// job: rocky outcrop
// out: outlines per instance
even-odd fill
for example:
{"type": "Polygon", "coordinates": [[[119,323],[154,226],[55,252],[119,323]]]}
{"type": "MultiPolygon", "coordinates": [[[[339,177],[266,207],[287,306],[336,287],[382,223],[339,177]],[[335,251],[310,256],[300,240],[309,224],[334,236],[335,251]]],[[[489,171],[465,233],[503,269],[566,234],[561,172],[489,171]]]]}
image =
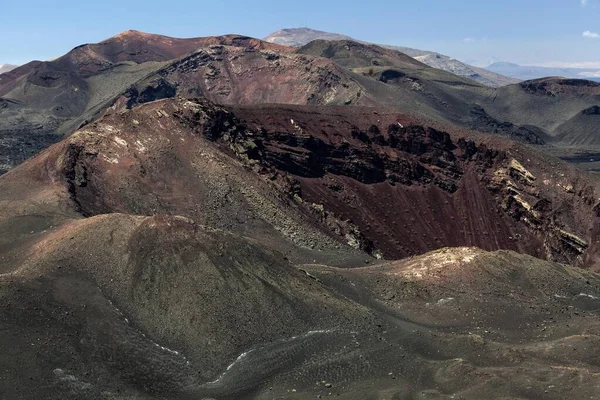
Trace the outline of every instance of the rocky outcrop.
{"type": "Polygon", "coordinates": [[[124,95],[127,99],[127,108],[130,109],[137,105],[161,99],[170,98],[174,97],[177,93],[176,86],[161,78],[159,78],[145,85],[139,84],[128,89],[124,95]]]}
{"type": "Polygon", "coordinates": [[[512,139],[523,142],[532,144],[541,145],[545,143],[543,137],[544,135],[542,131],[533,127],[518,126],[509,122],[501,122],[491,116],[480,106],[473,106],[471,109],[467,118],[468,122],[472,128],[479,131],[492,133],[510,137],[512,139]]]}
{"type": "MultiPolygon", "coordinates": [[[[589,246],[589,241],[568,230],[578,229],[578,226],[565,226],[563,221],[556,217],[557,208],[556,200],[552,200],[547,194],[540,190],[538,179],[519,162],[515,159],[511,159],[507,168],[502,167],[495,170],[493,177],[488,186],[490,190],[497,194],[503,210],[514,219],[528,225],[530,229],[543,238],[546,258],[553,261],[583,265],[583,256],[589,246]]],[[[567,196],[575,194],[573,186],[558,183],[556,186],[558,191],[564,191],[567,196]]],[[[590,206],[590,194],[588,190],[588,194],[580,191],[579,196],[583,197],[585,202],[590,206]]]]}

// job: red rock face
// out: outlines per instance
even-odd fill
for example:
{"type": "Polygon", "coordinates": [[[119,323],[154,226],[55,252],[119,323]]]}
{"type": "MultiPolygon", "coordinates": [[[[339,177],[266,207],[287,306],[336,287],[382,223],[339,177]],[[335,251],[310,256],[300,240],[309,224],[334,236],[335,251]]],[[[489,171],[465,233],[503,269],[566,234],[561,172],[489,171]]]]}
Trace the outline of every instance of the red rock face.
{"type": "Polygon", "coordinates": [[[235,112],[247,125],[263,126],[262,142],[266,153],[267,164],[292,175],[297,182],[296,190],[306,203],[356,224],[369,243],[364,245],[373,252],[380,251],[387,259],[402,258],[446,246],[475,246],[487,249],[511,249],[556,261],[592,266],[596,263],[595,239],[598,231],[598,221],[593,210],[598,185],[584,173],[562,166],[560,173],[555,172],[555,161],[504,140],[479,137],[470,140],[454,128],[446,127],[450,133],[428,127],[421,122],[390,112],[360,111],[352,114],[341,109],[318,112],[302,112],[298,109],[280,110],[263,108],[256,110],[252,108],[237,108],[235,112]]]}
{"type": "Polygon", "coordinates": [[[348,72],[328,60],[316,57],[252,47],[236,47],[228,45],[212,45],[198,49],[193,53],[166,66],[149,78],[138,83],[125,94],[129,108],[137,104],[160,98],[174,97],[175,93],[184,97],[204,97],[220,104],[262,104],[266,103],[299,104],[371,104],[367,96],[361,97],[361,87],[351,79],[348,72]]]}

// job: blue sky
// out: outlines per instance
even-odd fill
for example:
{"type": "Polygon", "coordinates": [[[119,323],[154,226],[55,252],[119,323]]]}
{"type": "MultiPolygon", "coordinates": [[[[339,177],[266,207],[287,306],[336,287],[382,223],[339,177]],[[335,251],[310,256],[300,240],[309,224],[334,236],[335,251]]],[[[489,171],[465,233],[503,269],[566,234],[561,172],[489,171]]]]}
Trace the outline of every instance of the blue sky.
{"type": "Polygon", "coordinates": [[[361,40],[433,50],[481,65],[493,59],[524,64],[573,63],[592,62],[600,66],[600,0],[423,0],[419,1],[385,0],[298,0],[294,1],[190,0],[169,1],[163,0],[42,1],[4,0],[0,10],[0,63],[24,63],[33,59],[49,59],[63,54],[79,44],[97,42],[128,29],[133,29],[179,37],[208,36],[233,32],[261,38],[280,28],[306,26],[317,29],[346,34],[361,40]]]}

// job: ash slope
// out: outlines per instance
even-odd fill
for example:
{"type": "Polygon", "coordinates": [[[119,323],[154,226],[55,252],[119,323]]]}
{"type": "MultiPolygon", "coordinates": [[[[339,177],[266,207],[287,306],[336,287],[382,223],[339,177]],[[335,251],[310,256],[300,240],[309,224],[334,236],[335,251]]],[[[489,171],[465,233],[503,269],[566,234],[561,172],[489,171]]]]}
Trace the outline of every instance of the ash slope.
{"type": "MultiPolygon", "coordinates": [[[[558,187],[560,181],[540,182],[550,177],[533,176],[539,155],[502,141],[472,142],[424,126],[394,111],[339,107],[319,112],[318,107],[219,107],[205,101],[163,100],[107,116],[0,177],[0,227],[1,231],[0,311],[3,320],[0,392],[3,398],[266,398],[279,397],[303,399],[338,394],[346,398],[481,398],[504,397],[557,399],[594,396],[598,387],[598,303],[600,278],[597,274],[506,251],[491,253],[471,248],[443,249],[407,260],[364,267],[368,256],[345,243],[373,251],[372,243],[382,243],[367,225],[339,216],[344,210],[310,202],[310,191],[321,187],[348,196],[347,210],[357,207],[351,196],[373,193],[363,201],[377,202],[384,185],[391,191],[434,194],[440,203],[464,197],[451,187],[453,182],[484,195],[491,190],[487,207],[509,195],[509,207],[490,217],[514,234],[543,235],[552,229],[532,229],[527,219],[534,215],[567,224],[559,211],[593,184],[565,166],[575,188],[558,187]],[[529,215],[518,206],[536,193],[550,193],[542,213],[529,215]],[[403,170],[392,170],[384,157],[393,157],[403,170]],[[433,153],[447,165],[431,164],[433,153]],[[489,188],[485,171],[497,178],[489,188]],[[465,170],[480,179],[464,180],[465,170]]],[[[424,208],[422,218],[435,219],[436,211],[424,208]]],[[[582,256],[589,260],[593,246],[582,256]]]]}
{"type": "Polygon", "coordinates": [[[556,129],[557,137],[560,143],[566,146],[570,146],[591,149],[596,149],[600,147],[600,136],[597,132],[600,120],[600,106],[593,106],[582,111],[561,125],[556,129]]]}

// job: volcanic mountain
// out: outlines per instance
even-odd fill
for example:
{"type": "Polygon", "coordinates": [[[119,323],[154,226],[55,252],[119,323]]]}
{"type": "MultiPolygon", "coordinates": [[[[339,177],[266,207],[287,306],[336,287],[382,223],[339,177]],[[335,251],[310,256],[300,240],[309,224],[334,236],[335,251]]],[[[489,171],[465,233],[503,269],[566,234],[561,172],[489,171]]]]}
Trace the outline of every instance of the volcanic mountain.
{"type": "Polygon", "coordinates": [[[600,369],[594,355],[598,349],[600,276],[589,269],[598,270],[598,182],[585,173],[520,144],[407,115],[393,109],[343,106],[257,105],[218,106],[209,100],[174,98],[116,109],[0,177],[0,271],[1,321],[0,393],[3,398],[96,399],[135,398],[311,398],[335,395],[352,399],[389,396],[400,398],[583,398],[595,395],[600,369]]]}
{"type": "Polygon", "coordinates": [[[18,67],[17,65],[7,64],[0,64],[0,74],[11,71],[12,70],[18,67]]]}
{"type": "MultiPolygon", "coordinates": [[[[434,68],[443,70],[465,78],[471,79],[481,84],[492,87],[497,87],[510,84],[519,83],[519,79],[512,78],[487,69],[475,67],[459,61],[453,58],[434,52],[415,49],[407,47],[386,45],[379,44],[378,46],[395,50],[414,58],[434,68]]],[[[295,47],[301,47],[315,40],[321,40],[334,41],[347,40],[369,44],[373,43],[362,42],[344,35],[305,28],[293,28],[289,29],[281,29],[267,36],[264,40],[270,42],[295,47]]]]}
{"type": "MultiPolygon", "coordinates": [[[[45,62],[34,61],[0,76],[0,135],[3,145],[0,154],[2,168],[6,170],[86,123],[103,114],[115,101],[118,96],[130,90],[133,84],[157,73],[171,61],[203,47],[224,45],[259,51],[277,49],[283,53],[288,50],[284,47],[237,35],[189,39],[179,39],[133,31],[128,31],[97,44],[82,45],[56,60],[45,62]]],[[[167,87],[162,95],[174,95],[167,87]]]]}

